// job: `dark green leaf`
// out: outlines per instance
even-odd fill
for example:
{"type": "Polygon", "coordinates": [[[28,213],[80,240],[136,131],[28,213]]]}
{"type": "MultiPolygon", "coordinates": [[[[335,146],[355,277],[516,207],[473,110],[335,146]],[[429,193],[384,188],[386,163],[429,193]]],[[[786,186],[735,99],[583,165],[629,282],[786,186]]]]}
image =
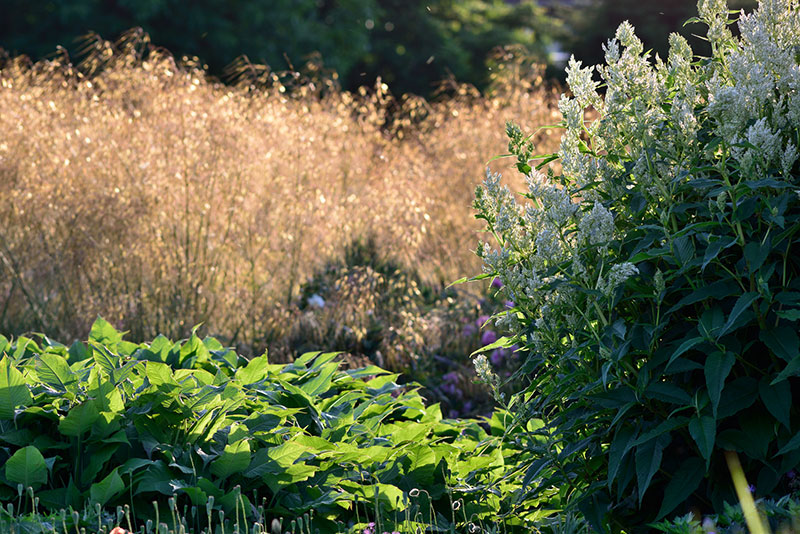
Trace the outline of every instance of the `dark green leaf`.
{"type": "Polygon", "coordinates": [[[706,466],[708,467],[715,441],[716,429],[716,422],[714,418],[709,416],[696,416],[689,421],[689,430],[692,437],[695,441],[699,449],[701,454],[706,461],[706,466]]]}
{"type": "Polygon", "coordinates": [[[774,354],[787,362],[790,362],[800,355],[800,340],[795,328],[786,326],[780,326],[769,330],[761,330],[759,334],[759,338],[774,354]]]}
{"type": "Polygon", "coordinates": [[[742,313],[748,309],[759,296],[759,294],[755,292],[749,292],[741,295],[737,300],[725,324],[717,334],[717,339],[718,339],[730,331],[731,331],[735,323],[742,313]]]}
{"type": "Polygon", "coordinates": [[[658,470],[661,464],[662,456],[664,447],[669,443],[669,435],[662,435],[637,446],[635,455],[637,482],[639,502],[641,504],[644,495],[649,486],[653,476],[658,470]]]}
{"type": "Polygon", "coordinates": [[[725,381],[731,370],[736,360],[734,354],[730,352],[723,353],[719,351],[715,351],[707,357],[704,369],[705,377],[713,412],[716,418],[717,411],[725,381]]]}
{"type": "Polygon", "coordinates": [[[125,486],[122,479],[118,473],[118,469],[116,467],[112,472],[101,481],[91,485],[90,490],[90,497],[93,502],[104,505],[110,500],[125,489],[125,486]]]}
{"type": "Polygon", "coordinates": [[[656,518],[658,520],[670,513],[681,503],[685,501],[699,486],[705,474],[703,462],[698,458],[688,458],[672,476],[664,491],[664,495],[661,506],[656,518]]]}
{"type": "Polygon", "coordinates": [[[788,429],[791,429],[790,416],[790,410],[792,406],[792,398],[791,389],[788,381],[783,380],[773,385],[768,377],[764,377],[759,384],[759,394],[766,407],[771,414],[788,429]]]}
{"type": "Polygon", "coordinates": [[[59,430],[63,435],[77,437],[90,429],[92,425],[99,417],[99,413],[94,402],[87,401],[70,409],[66,417],[62,419],[58,426],[59,430]]]}

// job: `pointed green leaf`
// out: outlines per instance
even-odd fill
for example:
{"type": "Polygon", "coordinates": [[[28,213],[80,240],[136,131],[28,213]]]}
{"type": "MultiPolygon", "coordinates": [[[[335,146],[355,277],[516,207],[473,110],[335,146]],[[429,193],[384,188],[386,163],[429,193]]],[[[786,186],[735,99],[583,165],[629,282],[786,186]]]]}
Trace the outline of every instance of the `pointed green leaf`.
{"type": "Polygon", "coordinates": [[[699,486],[705,474],[704,464],[700,459],[696,458],[688,458],[675,473],[665,489],[661,507],[655,520],[659,520],[674,510],[678,505],[686,500],[699,486]]]}
{"type": "Polygon", "coordinates": [[[0,419],[13,419],[17,406],[28,406],[33,400],[28,386],[21,372],[13,366],[9,358],[4,355],[0,361],[0,419]]]}
{"type": "Polygon", "coordinates": [[[125,489],[125,486],[122,479],[118,473],[118,468],[115,468],[112,472],[101,481],[91,485],[90,490],[90,500],[103,506],[110,500],[125,489]]]}
{"type": "Polygon", "coordinates": [[[637,446],[635,456],[637,482],[639,502],[641,504],[644,495],[649,486],[650,482],[660,466],[665,444],[669,442],[669,435],[664,435],[650,440],[637,446]]]}
{"type": "Polygon", "coordinates": [[[689,423],[689,430],[692,437],[695,441],[699,449],[701,454],[706,461],[706,467],[708,467],[715,442],[716,428],[716,422],[714,418],[709,416],[693,417],[689,423]]]}
{"type": "Polygon", "coordinates": [[[211,463],[211,472],[216,476],[220,478],[225,478],[235,473],[243,471],[249,466],[251,459],[249,442],[244,439],[234,443],[226,445],[222,454],[211,463]]]}
{"type": "Polygon", "coordinates": [[[88,401],[71,408],[66,417],[60,421],[58,426],[59,430],[63,435],[77,437],[90,429],[92,425],[99,417],[99,412],[94,402],[88,401]]]}
{"type": "Polygon", "coordinates": [[[122,341],[122,334],[120,333],[103,318],[98,316],[91,328],[89,339],[90,341],[94,341],[102,345],[110,345],[122,341]]]}
{"type": "Polygon", "coordinates": [[[793,435],[791,440],[784,445],[778,452],[775,456],[777,457],[797,449],[800,447],[800,433],[793,435]]]}
{"type": "Polygon", "coordinates": [[[788,381],[784,380],[772,385],[768,377],[764,377],[759,384],[759,394],[766,407],[771,414],[788,429],[791,429],[790,422],[790,411],[792,404],[792,398],[791,389],[788,381]]]}
{"type": "Polygon", "coordinates": [[[18,450],[6,461],[5,468],[5,475],[8,480],[15,484],[23,484],[23,487],[32,487],[36,489],[47,482],[47,469],[45,460],[40,451],[35,446],[28,446],[18,450]]]}
{"type": "Polygon", "coordinates": [[[237,370],[235,376],[243,385],[252,384],[261,380],[266,376],[269,365],[268,359],[266,355],[262,355],[254,358],[244,367],[237,370]]]}
{"type": "Polygon", "coordinates": [[[796,357],[800,355],[800,339],[794,327],[785,326],[781,326],[768,330],[760,330],[759,338],[774,354],[787,362],[792,362],[796,357]]]}
{"type": "Polygon", "coordinates": [[[713,413],[716,415],[722,391],[724,387],[725,381],[731,370],[735,362],[735,357],[733,353],[729,352],[724,353],[717,351],[711,354],[707,357],[704,370],[709,396],[711,400],[713,413]]]}
{"type": "Polygon", "coordinates": [[[704,337],[693,337],[682,342],[669,358],[666,368],[667,368],[680,356],[686,352],[704,341],[704,337]]]}
{"type": "Polygon", "coordinates": [[[35,361],[34,368],[39,379],[47,385],[60,392],[64,392],[71,391],[77,379],[76,375],[71,369],[65,358],[55,354],[47,353],[37,355],[35,361]]]}
{"type": "Polygon", "coordinates": [[[786,366],[771,383],[772,386],[786,380],[788,378],[792,376],[796,376],[800,367],[800,355],[789,362],[786,366]]]}
{"type": "Polygon", "coordinates": [[[317,374],[312,378],[301,384],[299,387],[310,396],[314,397],[328,390],[330,387],[333,375],[338,370],[338,364],[334,363],[329,363],[322,366],[317,374]]]}
{"type": "Polygon", "coordinates": [[[747,310],[748,310],[753,303],[760,295],[756,292],[748,292],[741,295],[737,300],[725,324],[717,334],[717,339],[718,339],[730,331],[734,326],[741,315],[747,310]]]}

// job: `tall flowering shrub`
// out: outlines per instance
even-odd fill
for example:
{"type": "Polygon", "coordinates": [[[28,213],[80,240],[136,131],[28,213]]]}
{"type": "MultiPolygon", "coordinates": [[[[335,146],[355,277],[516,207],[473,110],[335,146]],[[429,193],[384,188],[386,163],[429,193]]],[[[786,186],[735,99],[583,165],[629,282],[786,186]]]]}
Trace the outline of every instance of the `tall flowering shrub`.
{"type": "MultiPolygon", "coordinates": [[[[724,0],[699,0],[699,19],[707,25],[712,57],[696,57],[683,37],[671,35],[668,58],[651,58],[629,24],[623,23],[604,47],[606,64],[588,68],[571,59],[567,79],[572,96],[562,96],[559,105],[564,131],[559,152],[544,159],[560,161],[560,174],[531,169],[533,148],[518,128],[509,124],[510,149],[527,181],[528,190],[517,197],[491,172],[476,193],[475,207],[496,241],[479,245],[487,276],[498,276],[516,307],[497,318],[529,352],[523,370],[531,385],[512,400],[521,416],[545,420],[540,458],[528,467],[520,504],[555,486],[564,502],[581,510],[597,529],[628,528],[687,510],[709,511],[735,499],[722,451],[737,450],[757,496],[788,492],[787,474],[800,463],[800,340],[797,322],[800,318],[800,168],[800,9],[797,0],[763,0],[755,12],[738,17],[739,37],[732,36],[730,14],[724,0]]],[[[492,384],[491,369],[479,369],[492,384]]]]}

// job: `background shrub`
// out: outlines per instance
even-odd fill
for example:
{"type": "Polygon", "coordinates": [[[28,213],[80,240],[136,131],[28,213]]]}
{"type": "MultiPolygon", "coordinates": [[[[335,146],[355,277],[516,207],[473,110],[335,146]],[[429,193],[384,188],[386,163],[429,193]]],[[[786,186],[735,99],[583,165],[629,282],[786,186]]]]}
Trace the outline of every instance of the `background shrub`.
{"type": "Polygon", "coordinates": [[[646,523],[674,512],[718,510],[735,499],[722,450],[738,451],[757,495],[781,495],[790,491],[788,474],[800,464],[800,414],[797,410],[800,358],[797,322],[800,317],[800,265],[794,252],[800,223],[797,143],[800,139],[800,99],[797,92],[800,13],[796,1],[763,1],[755,13],[739,17],[740,38],[731,36],[725,2],[700,0],[698,6],[714,54],[710,58],[694,57],[685,39],[673,34],[668,58],[650,58],[629,24],[622,24],[606,46],[606,65],[597,67],[606,94],[600,95],[593,69],[572,61],[567,73],[572,96],[560,99],[565,131],[558,154],[562,171],[545,175],[530,169],[532,148],[518,128],[509,126],[510,147],[530,185],[521,205],[493,174],[477,192],[476,207],[501,247],[480,246],[488,274],[498,276],[518,308],[500,317],[530,353],[522,370],[533,383],[514,400],[520,415],[542,417],[548,442],[526,476],[530,495],[553,485],[600,530],[647,530],[646,523]]]}

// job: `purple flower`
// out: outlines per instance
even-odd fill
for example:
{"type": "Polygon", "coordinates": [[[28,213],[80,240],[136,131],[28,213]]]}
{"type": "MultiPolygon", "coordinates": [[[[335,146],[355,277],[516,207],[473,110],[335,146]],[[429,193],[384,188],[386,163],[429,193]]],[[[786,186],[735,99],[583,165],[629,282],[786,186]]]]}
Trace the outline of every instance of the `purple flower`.
{"type": "Polygon", "coordinates": [[[474,405],[472,401],[468,400],[463,404],[463,409],[464,413],[468,413],[472,411],[474,407],[474,405]]]}
{"type": "Polygon", "coordinates": [[[753,485],[752,484],[748,485],[748,490],[751,494],[755,493],[756,489],[757,488],[753,485]]]}
{"type": "Polygon", "coordinates": [[[795,478],[796,476],[796,472],[793,470],[791,470],[786,473],[786,477],[791,480],[795,478]]]}
{"type": "Polygon", "coordinates": [[[492,364],[496,366],[500,366],[503,362],[504,358],[504,349],[498,347],[498,349],[493,350],[489,358],[492,364]]]}
{"type": "Polygon", "coordinates": [[[505,302],[505,307],[508,309],[514,308],[515,307],[515,303],[513,301],[509,300],[508,300],[506,301],[505,302]]]}
{"type": "Polygon", "coordinates": [[[455,384],[449,383],[444,384],[440,387],[442,391],[452,398],[460,399],[464,396],[462,392],[455,384]]]}
{"type": "Polygon", "coordinates": [[[489,345],[497,341],[497,335],[494,331],[490,330],[486,330],[481,337],[481,342],[483,346],[489,345]]]}
{"type": "Polygon", "coordinates": [[[499,278],[494,278],[491,284],[491,287],[494,288],[499,289],[503,287],[503,283],[501,282],[499,278]]]}
{"type": "Polygon", "coordinates": [[[462,335],[464,337],[470,337],[476,334],[478,330],[478,329],[474,324],[470,323],[463,328],[462,335]]]}
{"type": "Polygon", "coordinates": [[[445,382],[452,383],[457,383],[459,380],[459,375],[454,370],[443,375],[442,378],[445,382]]]}
{"type": "Polygon", "coordinates": [[[476,326],[480,328],[481,327],[490,319],[490,315],[482,315],[477,318],[477,319],[475,323],[476,326]]]}

